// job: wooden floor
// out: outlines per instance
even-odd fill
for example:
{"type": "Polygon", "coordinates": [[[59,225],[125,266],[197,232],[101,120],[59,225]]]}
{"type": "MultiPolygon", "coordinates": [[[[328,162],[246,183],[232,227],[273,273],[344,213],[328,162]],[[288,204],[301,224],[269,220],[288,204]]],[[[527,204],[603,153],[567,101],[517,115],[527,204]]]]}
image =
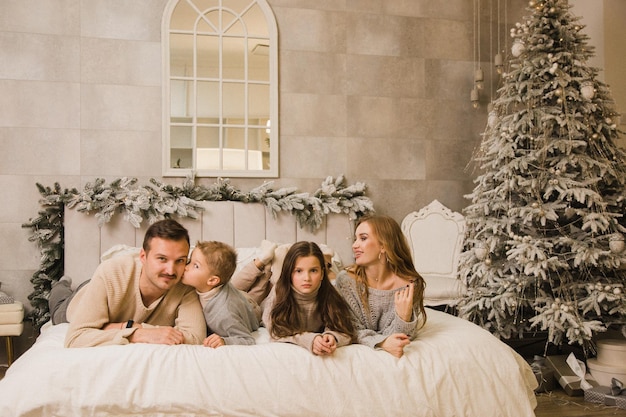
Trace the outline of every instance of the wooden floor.
{"type": "MultiPolygon", "coordinates": [[[[536,395],[538,405],[535,411],[535,417],[604,417],[608,416],[619,417],[626,417],[626,410],[621,410],[616,407],[612,407],[585,402],[583,397],[570,397],[563,391],[559,389],[548,393],[541,393],[536,395]]],[[[3,378],[7,368],[0,365],[0,379],[3,378]]]]}
{"type": "Polygon", "coordinates": [[[540,393],[536,395],[538,405],[535,411],[535,417],[602,417],[609,416],[626,417],[626,410],[624,410],[599,404],[590,403],[584,401],[583,397],[570,397],[563,390],[559,389],[548,393],[540,393]]]}

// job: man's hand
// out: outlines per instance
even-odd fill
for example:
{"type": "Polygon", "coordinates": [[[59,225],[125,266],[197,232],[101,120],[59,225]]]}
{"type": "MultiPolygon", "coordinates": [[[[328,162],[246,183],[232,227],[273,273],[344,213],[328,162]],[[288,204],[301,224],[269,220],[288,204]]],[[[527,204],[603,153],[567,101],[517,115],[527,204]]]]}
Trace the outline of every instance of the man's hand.
{"type": "Polygon", "coordinates": [[[129,338],[130,343],[146,343],[157,344],[176,345],[184,343],[184,336],[182,332],[170,326],[160,326],[158,327],[154,327],[148,328],[138,327],[129,338]]]}
{"type": "Polygon", "coordinates": [[[203,344],[206,347],[216,348],[225,345],[225,342],[223,338],[218,335],[214,333],[204,339],[203,344]]]}

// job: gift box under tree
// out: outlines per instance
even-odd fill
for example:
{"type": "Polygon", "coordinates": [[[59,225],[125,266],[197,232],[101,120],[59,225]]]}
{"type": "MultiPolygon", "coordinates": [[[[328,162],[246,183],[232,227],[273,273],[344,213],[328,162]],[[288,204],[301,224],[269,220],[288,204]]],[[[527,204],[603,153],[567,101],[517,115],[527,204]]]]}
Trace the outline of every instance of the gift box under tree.
{"type": "Polygon", "coordinates": [[[568,355],[558,355],[546,357],[546,365],[554,371],[554,375],[558,383],[569,396],[583,396],[585,391],[590,389],[599,385],[591,375],[586,373],[586,367],[582,361],[576,359],[575,354],[571,353],[568,355]]]}
{"type": "Polygon", "coordinates": [[[618,408],[626,410],[626,390],[624,390],[622,382],[614,378],[613,377],[610,387],[604,386],[600,386],[594,387],[588,390],[584,391],[584,400],[587,402],[603,404],[609,406],[617,406],[618,408]]]}
{"type": "Polygon", "coordinates": [[[547,366],[545,358],[541,356],[535,355],[533,361],[530,365],[539,385],[535,390],[536,393],[548,392],[553,390],[556,386],[556,382],[554,372],[551,368],[547,366]]]}

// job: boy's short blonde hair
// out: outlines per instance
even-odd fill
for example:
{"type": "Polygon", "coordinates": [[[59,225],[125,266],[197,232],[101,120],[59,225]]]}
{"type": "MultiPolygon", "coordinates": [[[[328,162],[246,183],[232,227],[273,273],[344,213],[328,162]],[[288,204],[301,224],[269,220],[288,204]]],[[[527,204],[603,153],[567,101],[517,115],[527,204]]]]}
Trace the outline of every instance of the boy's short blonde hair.
{"type": "Polygon", "coordinates": [[[209,268],[213,274],[219,277],[221,284],[225,284],[229,282],[236,269],[237,261],[237,253],[233,247],[225,243],[217,241],[205,241],[203,242],[197,242],[196,248],[199,249],[205,258],[209,268]]]}

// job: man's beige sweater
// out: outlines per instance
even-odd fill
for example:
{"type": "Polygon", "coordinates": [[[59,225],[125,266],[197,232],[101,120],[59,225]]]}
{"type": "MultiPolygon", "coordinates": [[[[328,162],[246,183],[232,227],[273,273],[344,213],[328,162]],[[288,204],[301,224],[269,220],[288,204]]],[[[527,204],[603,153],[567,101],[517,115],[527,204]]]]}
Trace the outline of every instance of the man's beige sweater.
{"type": "Polygon", "coordinates": [[[70,303],[67,314],[69,326],[65,342],[66,347],[81,347],[129,344],[128,337],[136,330],[131,328],[115,330],[101,330],[105,324],[132,320],[146,328],[153,326],[172,326],[183,332],[186,344],[201,344],[206,336],[206,325],[201,306],[194,288],[178,283],[162,297],[149,306],[144,306],[139,289],[139,280],[143,264],[138,258],[130,256],[119,256],[100,263],[90,282],[81,289],[70,303]]]}

